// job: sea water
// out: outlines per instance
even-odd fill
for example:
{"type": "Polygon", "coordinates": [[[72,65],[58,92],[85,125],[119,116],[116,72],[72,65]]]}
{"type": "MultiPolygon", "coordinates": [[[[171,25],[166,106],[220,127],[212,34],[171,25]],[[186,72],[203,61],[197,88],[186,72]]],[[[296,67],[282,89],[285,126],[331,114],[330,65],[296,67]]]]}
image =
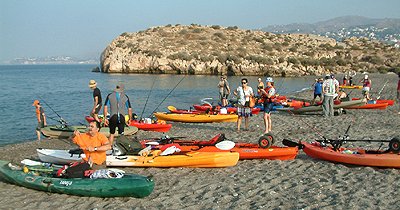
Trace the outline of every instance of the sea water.
{"type": "MultiPolygon", "coordinates": [[[[167,111],[167,106],[172,105],[181,109],[187,109],[194,104],[200,103],[200,99],[210,97],[217,100],[219,95],[217,85],[219,81],[219,76],[190,75],[178,75],[130,74],[110,74],[90,72],[94,65],[0,65],[0,145],[10,144],[35,140],[36,136],[35,129],[37,125],[35,110],[32,104],[35,99],[40,100],[47,117],[47,125],[56,124],[60,116],[72,125],[86,124],[84,117],[89,114],[93,105],[92,91],[88,86],[89,80],[93,79],[97,82],[103,98],[103,104],[107,95],[113,91],[118,83],[123,83],[125,87],[125,92],[129,96],[133,110],[138,116],[149,117],[153,111],[167,111]]],[[[295,92],[311,86],[313,78],[301,77],[303,78],[275,78],[275,85],[281,95],[295,92]]],[[[228,80],[232,91],[240,85],[241,76],[229,76],[228,80]]],[[[249,84],[256,92],[257,76],[245,76],[249,80],[249,84]]]]}

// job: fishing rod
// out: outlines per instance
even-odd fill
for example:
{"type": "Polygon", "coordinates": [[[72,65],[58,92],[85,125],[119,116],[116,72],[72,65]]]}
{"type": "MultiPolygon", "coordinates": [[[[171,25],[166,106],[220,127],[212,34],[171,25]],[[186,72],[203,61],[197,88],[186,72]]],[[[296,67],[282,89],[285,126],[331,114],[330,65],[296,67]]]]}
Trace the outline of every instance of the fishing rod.
{"type": "Polygon", "coordinates": [[[175,86],[166,96],[159,104],[151,113],[154,113],[159,107],[167,98],[176,88],[183,80],[186,76],[185,74],[183,78],[182,76],[182,78],[175,86]]]}
{"type": "Polygon", "coordinates": [[[381,93],[387,84],[389,80],[386,80],[386,81],[379,92],[378,91],[378,95],[377,99],[380,99],[381,95],[380,97],[381,93]]]}
{"type": "Polygon", "coordinates": [[[146,108],[148,102],[149,96],[150,96],[154,86],[156,79],[157,78],[154,78],[151,88],[148,95],[142,111],[140,116],[139,120],[141,120],[144,112],[146,108]]]}
{"type": "Polygon", "coordinates": [[[69,124],[53,109],[40,95],[39,97],[41,100],[42,101],[60,118],[60,120],[57,121],[61,123],[62,124],[66,124],[64,125],[69,124]]]}

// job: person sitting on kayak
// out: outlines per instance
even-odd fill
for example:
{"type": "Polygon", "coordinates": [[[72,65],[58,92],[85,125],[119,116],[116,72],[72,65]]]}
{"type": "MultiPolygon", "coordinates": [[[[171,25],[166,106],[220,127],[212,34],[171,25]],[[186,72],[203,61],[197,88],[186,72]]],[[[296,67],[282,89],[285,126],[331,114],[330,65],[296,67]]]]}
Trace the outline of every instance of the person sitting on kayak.
{"type": "Polygon", "coordinates": [[[100,123],[96,121],[90,122],[88,127],[89,131],[83,134],[82,134],[77,130],[74,131],[73,142],[79,146],[83,151],[85,155],[84,160],[88,162],[92,169],[97,169],[104,168],[104,164],[106,159],[106,151],[112,149],[108,139],[104,134],[99,132],[100,128],[100,123]]]}
{"type": "Polygon", "coordinates": [[[45,113],[44,112],[43,108],[40,104],[39,100],[35,100],[32,106],[35,106],[36,110],[35,110],[38,123],[36,128],[37,138],[40,142],[41,136],[41,128],[45,128],[43,127],[47,126],[45,113]]]}
{"type": "Polygon", "coordinates": [[[362,92],[363,96],[368,100],[371,100],[369,93],[369,92],[371,88],[371,84],[372,84],[370,79],[369,79],[367,74],[365,74],[363,79],[360,81],[363,85],[362,92]]]}
{"type": "Polygon", "coordinates": [[[124,127],[127,126],[125,118],[126,113],[124,107],[128,110],[128,119],[127,123],[131,121],[132,114],[132,110],[129,98],[124,92],[124,88],[123,84],[121,84],[116,86],[116,90],[108,95],[105,101],[103,113],[105,117],[108,113],[108,109],[110,109],[110,116],[109,121],[106,117],[105,121],[105,126],[109,126],[110,131],[110,135],[109,140],[111,145],[113,144],[116,127],[118,127],[118,134],[123,136],[124,131],[124,127]]]}
{"type": "Polygon", "coordinates": [[[261,95],[264,99],[264,121],[265,129],[264,133],[267,133],[272,131],[272,127],[271,112],[273,108],[274,104],[273,100],[275,97],[276,91],[273,85],[273,79],[272,77],[268,77],[266,80],[266,85],[265,89],[259,89],[261,93],[261,95]]]}

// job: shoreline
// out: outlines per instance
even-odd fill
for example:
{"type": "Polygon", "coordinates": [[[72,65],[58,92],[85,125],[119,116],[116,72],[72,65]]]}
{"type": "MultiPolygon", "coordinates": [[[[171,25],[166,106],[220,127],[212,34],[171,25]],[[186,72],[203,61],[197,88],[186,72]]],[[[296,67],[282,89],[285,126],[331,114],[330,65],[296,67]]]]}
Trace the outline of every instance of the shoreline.
{"type": "MultiPolygon", "coordinates": [[[[129,209],[133,208],[144,209],[247,209],[275,208],[290,209],[340,208],[371,209],[399,209],[398,196],[398,188],[400,182],[398,169],[367,167],[338,164],[310,158],[301,150],[295,160],[288,161],[270,160],[241,160],[235,167],[210,169],[192,168],[121,168],[127,172],[148,176],[152,175],[155,182],[155,189],[151,195],[142,199],[130,198],[102,198],[82,197],[42,192],[0,182],[0,206],[5,209],[55,209],[68,209],[72,208],[89,209],[129,209]]],[[[350,110],[345,114],[326,119],[318,113],[292,116],[286,113],[272,113],[273,133],[276,140],[276,145],[281,146],[284,138],[295,140],[312,141],[321,138],[318,133],[330,138],[336,138],[343,135],[348,126],[352,124],[349,134],[351,139],[390,139],[399,135],[400,124],[399,105],[396,103],[385,110],[350,110]]],[[[189,139],[207,140],[219,133],[224,133],[229,140],[256,143],[263,130],[262,113],[250,118],[250,131],[236,132],[236,123],[196,124],[173,123],[169,136],[185,136],[189,139]]],[[[70,149],[74,144],[55,139],[34,141],[1,146],[0,159],[18,162],[25,158],[37,159],[36,148],[70,149]]],[[[398,77],[390,74],[370,74],[374,86],[373,92],[378,91],[388,78],[389,82],[380,98],[389,98],[395,94],[398,77]]],[[[350,147],[379,148],[380,144],[367,142],[350,142],[343,146],[350,147]]],[[[136,135],[139,139],[145,138],[160,137],[160,133],[139,131],[136,135]]],[[[295,94],[299,97],[311,98],[311,90],[295,94]]],[[[361,90],[353,90],[351,97],[361,96],[361,90]]],[[[387,148],[386,143],[381,148],[387,148]]]]}

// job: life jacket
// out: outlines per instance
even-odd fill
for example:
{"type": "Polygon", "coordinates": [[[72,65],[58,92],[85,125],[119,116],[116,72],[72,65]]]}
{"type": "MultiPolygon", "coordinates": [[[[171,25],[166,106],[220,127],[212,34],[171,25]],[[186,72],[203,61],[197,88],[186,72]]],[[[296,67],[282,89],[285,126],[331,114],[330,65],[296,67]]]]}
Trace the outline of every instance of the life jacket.
{"type": "MultiPolygon", "coordinates": [[[[273,102],[273,99],[275,99],[275,94],[269,97],[267,95],[263,95],[264,100],[265,98],[264,102],[269,102],[269,103],[273,102]]],[[[268,87],[264,87],[266,88],[264,89],[267,94],[268,94],[269,91],[273,88],[275,87],[272,86],[266,86],[268,87]]]]}
{"type": "Polygon", "coordinates": [[[370,80],[368,79],[364,79],[363,83],[363,87],[370,87],[371,85],[370,80]]]}

